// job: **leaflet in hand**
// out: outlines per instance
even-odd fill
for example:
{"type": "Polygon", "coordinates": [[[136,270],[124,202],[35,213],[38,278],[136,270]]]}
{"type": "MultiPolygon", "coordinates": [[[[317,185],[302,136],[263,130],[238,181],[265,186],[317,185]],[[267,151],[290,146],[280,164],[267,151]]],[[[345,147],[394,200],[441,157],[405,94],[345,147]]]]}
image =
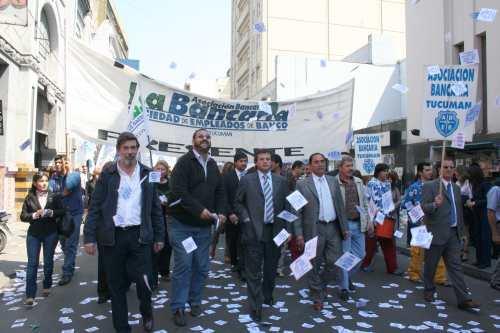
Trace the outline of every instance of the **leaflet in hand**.
{"type": "Polygon", "coordinates": [[[349,252],[345,252],[335,263],[335,265],[341,268],[346,271],[349,271],[358,264],[361,260],[361,259],[354,255],[349,252]]]}
{"type": "Polygon", "coordinates": [[[286,210],[283,210],[277,217],[287,221],[288,222],[294,222],[298,217],[295,215],[286,210]]]}
{"type": "Polygon", "coordinates": [[[411,231],[412,237],[410,245],[413,246],[422,248],[427,249],[429,249],[432,242],[433,237],[432,233],[429,233],[425,225],[422,226],[411,228],[411,231]]]}
{"type": "Polygon", "coordinates": [[[297,190],[296,190],[286,197],[287,201],[291,204],[293,208],[297,211],[299,210],[307,204],[308,202],[301,193],[297,190]]]}
{"type": "Polygon", "coordinates": [[[392,212],[395,208],[395,206],[392,197],[392,192],[390,191],[386,192],[382,195],[382,205],[384,213],[388,214],[388,213],[392,212]]]}
{"type": "Polygon", "coordinates": [[[298,280],[314,267],[312,267],[312,265],[309,260],[305,255],[302,255],[290,264],[290,268],[296,280],[298,280]]]}
{"type": "Polygon", "coordinates": [[[282,245],[289,237],[290,235],[287,231],[286,229],[282,229],[273,239],[275,243],[278,247],[282,245]]]}
{"type": "Polygon", "coordinates": [[[412,209],[408,211],[408,214],[412,222],[415,223],[421,220],[425,215],[422,209],[420,204],[416,204],[412,209]]]}

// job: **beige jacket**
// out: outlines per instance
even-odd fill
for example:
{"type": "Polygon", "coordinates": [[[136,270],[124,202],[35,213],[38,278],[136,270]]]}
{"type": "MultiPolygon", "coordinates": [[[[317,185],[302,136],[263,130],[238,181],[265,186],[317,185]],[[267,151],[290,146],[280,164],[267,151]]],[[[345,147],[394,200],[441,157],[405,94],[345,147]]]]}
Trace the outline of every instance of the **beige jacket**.
{"type": "MultiPolygon", "coordinates": [[[[367,226],[369,221],[368,210],[368,201],[365,194],[365,187],[362,180],[356,177],[353,177],[356,187],[360,204],[361,209],[360,214],[360,226],[361,232],[367,232],[367,226]]],[[[346,211],[345,210],[345,188],[340,179],[339,175],[335,176],[335,180],[339,185],[342,198],[342,210],[346,211]]]]}

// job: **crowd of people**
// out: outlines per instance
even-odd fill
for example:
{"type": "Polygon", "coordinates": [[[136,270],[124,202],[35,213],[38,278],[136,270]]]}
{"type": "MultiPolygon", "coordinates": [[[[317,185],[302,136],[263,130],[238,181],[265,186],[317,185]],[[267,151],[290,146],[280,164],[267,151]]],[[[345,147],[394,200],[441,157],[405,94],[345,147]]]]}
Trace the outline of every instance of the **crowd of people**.
{"type": "MultiPolygon", "coordinates": [[[[220,235],[225,237],[225,259],[239,280],[247,283],[249,311],[254,321],[261,322],[263,304],[272,305],[276,278],[286,275],[290,261],[310,259],[312,267],[306,276],[315,311],[322,311],[327,293],[327,285],[334,281],[339,287],[338,297],[346,302],[355,288],[354,280],[358,271],[372,272],[374,255],[380,245],[388,275],[403,275],[406,271],[398,264],[395,236],[399,230],[401,212],[420,206],[424,214],[417,221],[408,218],[409,230],[424,224],[433,237],[429,248],[411,247],[411,258],[407,273],[411,281],[424,283],[424,300],[434,301],[436,284],[453,287],[459,309],[479,308],[465,283],[462,270],[462,261],[467,260],[469,245],[474,245],[478,268],[490,267],[492,256],[498,255],[500,243],[500,185],[487,183],[479,165],[473,164],[467,169],[455,169],[454,161],[448,156],[433,169],[429,162],[418,163],[416,180],[401,194],[398,176],[385,164],[376,164],[373,177],[364,177],[356,170],[352,156],[343,155],[335,170],[328,172],[328,159],[321,153],[311,154],[307,164],[297,160],[285,173],[281,156],[264,149],[255,150],[253,168],[248,168],[248,155],[237,151],[233,163],[226,163],[221,173],[215,160],[210,157],[211,135],[206,129],[194,131],[191,151],[180,157],[172,171],[165,161],[159,160],[152,170],[138,161],[139,142],[132,133],[122,132],[116,142],[117,161],[106,164],[89,175],[86,165],[74,172],[65,156],[56,156],[51,173],[39,172],[33,176],[33,185],[24,202],[20,220],[30,223],[27,236],[26,306],[33,306],[37,288],[36,281],[41,247],[44,255],[43,297],[49,297],[52,281],[54,249],[59,241],[65,257],[59,286],[69,285],[73,277],[82,221],[86,212],[83,235],[84,250],[88,255],[98,255],[98,304],[111,300],[113,326],[117,332],[130,332],[126,294],[131,284],[135,284],[145,331],[150,332],[154,326],[151,296],[161,281],[170,281],[170,307],[175,325],[182,327],[187,325],[186,304],[192,317],[201,316],[203,291],[209,271],[210,258],[214,257],[220,235]],[[362,260],[349,271],[336,267],[335,262],[347,252],[362,260]],[[297,190],[308,203],[297,209],[286,197],[297,190]],[[65,218],[75,225],[70,236],[61,236],[60,227],[65,218]],[[284,244],[278,246],[274,239],[284,229],[290,234],[284,244]],[[306,246],[316,239],[315,255],[304,259],[306,246]],[[282,214],[285,210],[293,216],[293,220],[286,220],[282,214]],[[173,268],[169,267],[173,255],[173,268]]],[[[491,287],[500,291],[500,263],[491,279],[491,287]]]]}

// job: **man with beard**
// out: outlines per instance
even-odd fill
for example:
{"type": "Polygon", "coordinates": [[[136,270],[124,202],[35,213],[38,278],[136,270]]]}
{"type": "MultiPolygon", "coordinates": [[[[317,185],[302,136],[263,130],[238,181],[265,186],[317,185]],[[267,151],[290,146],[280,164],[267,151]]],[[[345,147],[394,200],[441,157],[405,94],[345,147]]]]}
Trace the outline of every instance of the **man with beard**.
{"type": "Polygon", "coordinates": [[[84,230],[84,247],[87,254],[92,255],[96,254],[96,245],[98,241],[106,272],[108,285],[111,295],[113,326],[117,332],[131,332],[131,328],[128,322],[128,310],[126,294],[130,279],[136,283],[137,295],[140,301],[140,310],[143,320],[143,327],[146,332],[151,332],[153,328],[153,313],[151,303],[151,289],[148,282],[148,278],[151,268],[151,247],[152,243],[156,253],[163,248],[164,234],[165,230],[162,212],[154,184],[149,182],[149,176],[150,169],[138,162],[136,158],[139,146],[138,140],[132,133],[124,132],[118,136],[116,147],[119,156],[119,160],[103,170],[97,182],[93,195],[87,221],[84,230]]]}
{"type": "Polygon", "coordinates": [[[171,191],[167,220],[168,232],[174,255],[174,267],[172,275],[171,304],[171,309],[174,316],[174,323],[178,326],[186,326],[184,310],[186,302],[190,303],[191,315],[195,317],[201,315],[202,290],[209,271],[209,250],[211,238],[211,225],[217,221],[221,223],[225,222],[226,201],[223,180],[216,162],[210,157],[209,152],[211,145],[211,134],[205,129],[199,129],[194,132],[192,140],[193,149],[178,159],[171,176],[171,191]],[[194,241],[197,248],[189,252],[185,241],[194,241]]]}
{"type": "Polygon", "coordinates": [[[246,173],[248,161],[247,155],[239,151],[234,155],[234,170],[231,171],[224,175],[224,182],[226,194],[228,211],[228,218],[229,220],[225,227],[226,235],[226,245],[229,249],[229,253],[232,267],[232,271],[237,272],[241,280],[244,280],[243,271],[244,267],[241,243],[240,222],[237,216],[234,202],[238,186],[241,179],[246,173]]]}

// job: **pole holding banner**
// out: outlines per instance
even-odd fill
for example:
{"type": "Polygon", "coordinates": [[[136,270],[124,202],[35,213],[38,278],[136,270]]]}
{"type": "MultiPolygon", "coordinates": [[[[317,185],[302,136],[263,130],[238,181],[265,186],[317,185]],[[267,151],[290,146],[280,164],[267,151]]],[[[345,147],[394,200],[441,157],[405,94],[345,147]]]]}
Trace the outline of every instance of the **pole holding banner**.
{"type": "Polygon", "coordinates": [[[440,172],[439,179],[440,177],[439,190],[439,195],[443,194],[442,193],[443,181],[442,174],[443,176],[443,167],[445,156],[446,140],[443,140],[442,145],[441,163],[440,168],[440,172]]]}

